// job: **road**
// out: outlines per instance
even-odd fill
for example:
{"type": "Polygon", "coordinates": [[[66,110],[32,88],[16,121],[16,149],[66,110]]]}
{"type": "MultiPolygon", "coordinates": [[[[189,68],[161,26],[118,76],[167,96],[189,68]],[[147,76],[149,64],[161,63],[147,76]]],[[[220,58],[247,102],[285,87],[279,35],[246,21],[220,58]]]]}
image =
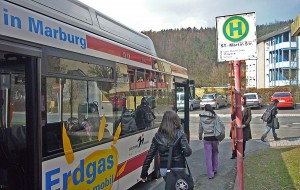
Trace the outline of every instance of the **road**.
{"type": "MultiPolygon", "coordinates": [[[[200,182],[202,188],[212,186],[211,181],[206,179],[206,171],[204,166],[199,168],[199,163],[204,163],[203,157],[197,154],[202,154],[203,150],[203,145],[198,139],[199,112],[200,113],[204,111],[198,109],[190,112],[190,120],[191,146],[193,150],[193,154],[195,158],[188,158],[193,175],[197,177],[195,181],[200,182]]],[[[288,137],[300,137],[300,105],[297,105],[296,110],[284,109],[280,109],[278,112],[278,116],[280,124],[280,129],[276,131],[279,137],[283,138],[288,137]]],[[[219,157],[223,158],[221,166],[228,169],[222,168],[221,171],[231,171],[236,165],[236,163],[229,159],[231,152],[227,150],[231,150],[231,141],[229,137],[229,133],[230,113],[231,111],[229,107],[215,110],[218,115],[219,115],[226,126],[226,137],[224,141],[220,144],[220,149],[219,157]]],[[[260,118],[266,107],[261,108],[263,109],[252,109],[252,113],[251,130],[253,139],[260,139],[261,136],[265,129],[265,125],[260,118]]],[[[153,190],[164,190],[164,183],[162,179],[159,179],[150,181],[146,183],[140,183],[131,188],[130,190],[142,190],[146,189],[153,190]]],[[[228,184],[227,189],[232,189],[232,183],[236,176],[231,174],[235,172],[223,173],[225,174],[220,173],[219,177],[224,182],[220,183],[221,185],[228,184]]],[[[214,189],[222,189],[224,186],[218,186],[219,184],[216,182],[214,189]]],[[[251,146],[246,147],[246,154],[251,151],[251,146]]],[[[272,139],[272,134],[271,131],[268,135],[267,139],[272,139]]],[[[261,145],[251,141],[256,145],[253,146],[261,145]]]]}
{"type": "MultiPolygon", "coordinates": [[[[282,109],[278,110],[278,116],[280,124],[280,130],[277,131],[279,138],[280,136],[285,137],[299,137],[300,135],[300,106],[298,105],[295,110],[287,109],[282,109]]],[[[252,109],[252,115],[251,128],[252,136],[255,140],[256,139],[260,138],[265,129],[266,122],[265,124],[260,118],[266,108],[266,106],[261,109],[252,109]]],[[[204,112],[201,110],[196,110],[190,113],[190,129],[191,139],[198,139],[198,135],[199,113],[204,112]]],[[[219,115],[226,126],[226,133],[229,134],[230,124],[230,116],[231,110],[228,106],[228,108],[222,108],[219,110],[215,110],[215,112],[219,115]]],[[[269,136],[271,136],[271,132],[270,131],[269,136]]]]}

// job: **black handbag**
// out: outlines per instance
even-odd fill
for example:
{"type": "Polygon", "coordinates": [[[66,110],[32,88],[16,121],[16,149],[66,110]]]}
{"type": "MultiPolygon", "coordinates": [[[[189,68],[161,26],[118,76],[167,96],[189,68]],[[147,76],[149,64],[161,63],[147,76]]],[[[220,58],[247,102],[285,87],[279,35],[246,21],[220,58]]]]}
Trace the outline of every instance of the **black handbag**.
{"type": "Polygon", "coordinates": [[[172,154],[174,145],[172,145],[171,147],[170,145],[169,151],[167,167],[166,181],[165,190],[193,190],[194,186],[194,182],[187,162],[185,158],[184,156],[185,161],[188,171],[188,173],[186,173],[185,169],[181,169],[177,170],[178,169],[171,168],[172,158],[172,154]]]}
{"type": "Polygon", "coordinates": [[[275,129],[279,129],[280,125],[278,119],[279,118],[274,118],[273,121],[273,126],[275,129]]]}

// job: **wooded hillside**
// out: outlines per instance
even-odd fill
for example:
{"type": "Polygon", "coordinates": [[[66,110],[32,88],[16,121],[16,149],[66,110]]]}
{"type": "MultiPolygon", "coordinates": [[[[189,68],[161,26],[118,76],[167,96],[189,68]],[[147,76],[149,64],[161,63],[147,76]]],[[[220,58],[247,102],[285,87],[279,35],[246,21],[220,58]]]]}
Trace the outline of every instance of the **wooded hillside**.
{"type": "MultiPolygon", "coordinates": [[[[190,79],[195,79],[196,87],[211,86],[226,86],[228,83],[228,64],[224,62],[221,63],[217,62],[216,28],[184,28],[180,29],[175,29],[163,30],[158,32],[150,31],[142,32],[152,39],[157,52],[158,57],[159,57],[178,64],[188,68],[190,79]]],[[[257,26],[257,32],[258,38],[269,33],[277,30],[289,25],[293,20],[283,21],[257,26]]]]}

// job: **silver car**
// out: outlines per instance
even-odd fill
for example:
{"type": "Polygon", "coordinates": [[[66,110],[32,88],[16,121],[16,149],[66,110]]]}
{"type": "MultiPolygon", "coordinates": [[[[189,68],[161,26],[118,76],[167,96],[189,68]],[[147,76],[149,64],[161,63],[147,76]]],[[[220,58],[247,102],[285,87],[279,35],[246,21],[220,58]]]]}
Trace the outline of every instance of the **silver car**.
{"type": "Polygon", "coordinates": [[[261,108],[263,104],[263,98],[257,93],[245,93],[244,95],[246,98],[246,105],[250,107],[252,107],[261,108]]]}
{"type": "MultiPolygon", "coordinates": [[[[200,108],[200,99],[196,98],[190,98],[189,101],[189,110],[192,111],[195,109],[200,108]]],[[[184,93],[182,92],[178,92],[177,95],[177,108],[178,110],[183,109],[184,109],[184,93]]]]}
{"type": "Polygon", "coordinates": [[[210,104],[214,109],[218,109],[223,106],[226,107],[227,105],[227,101],[226,97],[223,96],[223,95],[216,93],[211,93],[209,94],[204,94],[201,99],[200,105],[201,109],[204,109],[204,107],[206,104],[210,104]]]}

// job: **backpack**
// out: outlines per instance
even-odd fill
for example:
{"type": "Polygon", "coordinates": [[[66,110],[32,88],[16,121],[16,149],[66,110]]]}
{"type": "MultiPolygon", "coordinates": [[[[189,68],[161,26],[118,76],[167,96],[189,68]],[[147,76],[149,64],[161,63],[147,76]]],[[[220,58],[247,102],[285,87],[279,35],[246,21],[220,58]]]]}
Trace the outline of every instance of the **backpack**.
{"type": "Polygon", "coordinates": [[[261,117],[261,119],[265,122],[270,123],[272,120],[272,114],[271,116],[272,112],[272,110],[276,107],[273,107],[273,108],[269,110],[267,108],[261,117]]]}
{"type": "Polygon", "coordinates": [[[153,112],[151,111],[150,107],[144,108],[140,107],[141,111],[142,109],[144,113],[144,120],[146,123],[150,123],[155,119],[154,116],[153,112]]]}
{"type": "Polygon", "coordinates": [[[214,136],[215,136],[217,140],[221,142],[225,137],[225,126],[224,124],[218,116],[217,115],[215,119],[214,130],[214,136]]]}

